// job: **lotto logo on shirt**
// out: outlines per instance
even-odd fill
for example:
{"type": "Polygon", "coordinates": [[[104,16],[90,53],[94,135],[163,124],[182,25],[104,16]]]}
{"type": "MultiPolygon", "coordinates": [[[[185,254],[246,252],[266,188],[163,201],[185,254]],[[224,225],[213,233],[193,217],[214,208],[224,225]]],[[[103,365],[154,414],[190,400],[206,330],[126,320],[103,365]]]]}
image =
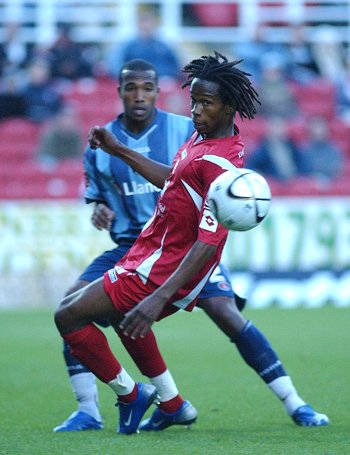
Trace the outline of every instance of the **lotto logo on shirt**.
{"type": "Polygon", "coordinates": [[[216,232],[218,226],[218,222],[214,217],[213,215],[209,209],[204,209],[201,221],[199,227],[211,232],[216,232]]]}

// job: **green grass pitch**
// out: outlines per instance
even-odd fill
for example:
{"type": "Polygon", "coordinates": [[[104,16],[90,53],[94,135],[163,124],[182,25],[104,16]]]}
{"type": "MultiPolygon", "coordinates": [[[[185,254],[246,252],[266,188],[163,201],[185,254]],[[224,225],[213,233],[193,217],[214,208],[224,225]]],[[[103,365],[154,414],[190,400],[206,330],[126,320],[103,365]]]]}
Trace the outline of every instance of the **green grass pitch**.
{"type": "MultiPolygon", "coordinates": [[[[314,310],[302,309],[284,310],[273,308],[262,310],[246,310],[246,314],[270,339],[303,398],[319,410],[328,414],[332,424],[325,428],[301,428],[293,424],[278,401],[251,369],[242,362],[235,348],[201,311],[177,314],[155,325],[160,346],[182,394],[196,406],[199,412],[198,422],[189,430],[182,427],[173,427],[158,433],[126,436],[116,434],[117,416],[113,394],[107,386],[99,382],[100,403],[105,426],[103,431],[53,434],[52,428],[64,420],[75,407],[61,352],[61,342],[53,323],[52,310],[0,311],[0,455],[7,455],[202,455],[345,455],[350,454],[350,349],[349,309],[325,308],[314,310]]],[[[111,329],[107,329],[106,333],[114,350],[127,370],[138,380],[142,379],[111,329]]]]}

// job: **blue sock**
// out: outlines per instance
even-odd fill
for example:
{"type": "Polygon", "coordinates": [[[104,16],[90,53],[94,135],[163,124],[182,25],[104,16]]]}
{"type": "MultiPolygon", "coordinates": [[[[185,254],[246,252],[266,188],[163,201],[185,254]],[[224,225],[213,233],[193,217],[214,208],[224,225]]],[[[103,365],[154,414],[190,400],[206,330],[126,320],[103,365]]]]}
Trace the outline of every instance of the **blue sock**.
{"type": "Polygon", "coordinates": [[[240,333],[237,339],[232,340],[236,345],[238,350],[246,363],[258,373],[264,382],[268,384],[272,381],[282,376],[287,376],[281,362],[272,348],[269,342],[261,332],[255,327],[251,321],[248,321],[247,323],[240,333]]]}
{"type": "Polygon", "coordinates": [[[76,374],[85,373],[90,373],[90,370],[88,369],[82,364],[80,362],[77,358],[72,355],[70,347],[68,343],[64,340],[63,345],[63,352],[67,369],[69,376],[72,376],[76,374]]]}

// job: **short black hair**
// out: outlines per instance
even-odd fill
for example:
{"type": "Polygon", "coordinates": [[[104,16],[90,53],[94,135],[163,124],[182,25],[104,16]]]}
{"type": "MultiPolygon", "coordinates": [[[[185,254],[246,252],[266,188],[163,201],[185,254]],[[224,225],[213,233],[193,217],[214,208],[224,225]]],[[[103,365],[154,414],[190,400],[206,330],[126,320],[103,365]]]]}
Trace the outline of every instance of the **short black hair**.
{"type": "Polygon", "coordinates": [[[158,82],[158,74],[156,68],[149,62],[143,59],[134,59],[129,61],[122,65],[120,69],[118,77],[119,82],[120,84],[123,78],[122,73],[122,72],[126,70],[129,71],[153,71],[155,74],[155,79],[157,84],[158,82]]]}
{"type": "Polygon", "coordinates": [[[236,112],[238,112],[241,118],[253,119],[257,111],[254,103],[260,103],[258,99],[258,93],[257,93],[248,77],[251,75],[235,67],[244,60],[230,61],[224,56],[218,52],[214,51],[215,56],[202,56],[201,58],[193,60],[183,68],[183,72],[188,74],[187,81],[182,84],[182,88],[189,86],[194,78],[202,79],[218,83],[219,87],[219,94],[225,104],[232,106],[236,112]]]}

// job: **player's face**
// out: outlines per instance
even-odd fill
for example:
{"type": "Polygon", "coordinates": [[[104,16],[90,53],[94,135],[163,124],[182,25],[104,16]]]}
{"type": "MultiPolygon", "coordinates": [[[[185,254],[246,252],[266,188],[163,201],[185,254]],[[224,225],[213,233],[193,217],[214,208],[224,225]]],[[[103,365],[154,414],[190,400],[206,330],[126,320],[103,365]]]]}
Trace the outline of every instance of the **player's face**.
{"type": "Polygon", "coordinates": [[[215,82],[197,78],[194,78],[191,84],[190,90],[191,100],[191,113],[195,128],[199,134],[206,138],[217,138],[229,136],[233,134],[233,109],[224,103],[219,94],[219,85],[215,82]]]}
{"type": "Polygon", "coordinates": [[[157,97],[159,90],[156,79],[156,75],[153,70],[141,71],[133,71],[127,70],[122,73],[120,88],[118,88],[119,94],[124,106],[124,121],[128,129],[144,128],[152,121],[154,114],[154,110],[157,97]]]}

